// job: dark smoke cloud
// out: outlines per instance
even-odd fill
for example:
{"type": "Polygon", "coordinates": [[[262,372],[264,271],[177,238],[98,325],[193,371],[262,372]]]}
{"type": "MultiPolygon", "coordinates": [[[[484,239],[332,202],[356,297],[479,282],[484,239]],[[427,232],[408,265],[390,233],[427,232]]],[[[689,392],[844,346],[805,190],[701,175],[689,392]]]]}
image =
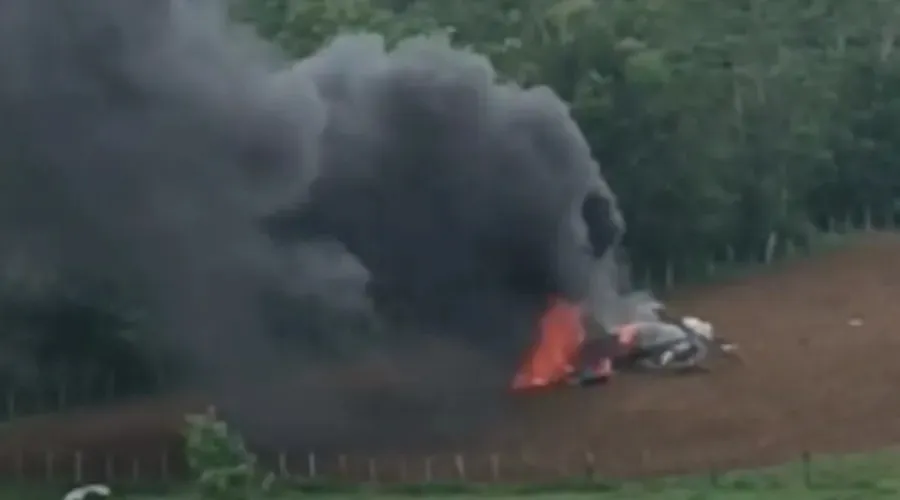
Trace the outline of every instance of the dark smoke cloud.
{"type": "Polygon", "coordinates": [[[256,438],[278,442],[321,443],[423,432],[449,433],[496,411],[503,390],[533,334],[533,324],[549,294],[583,300],[595,285],[596,260],[613,242],[622,224],[612,196],[566,106],[549,90],[500,84],[486,58],[451,48],[442,38],[414,38],[387,52],[378,36],[342,37],[310,58],[292,64],[279,58],[275,50],[225,21],[221,10],[204,2],[124,0],[6,0],[0,4],[0,195],[4,251],[23,245],[48,263],[126,281],[150,306],[156,332],[185,353],[229,412],[256,438]]]}

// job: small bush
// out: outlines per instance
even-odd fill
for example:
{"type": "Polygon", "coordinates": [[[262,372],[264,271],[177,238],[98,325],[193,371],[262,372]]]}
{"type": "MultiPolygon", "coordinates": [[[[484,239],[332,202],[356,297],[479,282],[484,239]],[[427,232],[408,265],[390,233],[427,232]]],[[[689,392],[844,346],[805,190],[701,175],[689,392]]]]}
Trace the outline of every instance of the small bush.
{"type": "Polygon", "coordinates": [[[248,451],[242,438],[237,434],[229,430],[227,423],[218,419],[214,408],[210,407],[206,413],[187,416],[186,449],[188,466],[198,492],[204,498],[218,500],[241,500],[268,491],[272,482],[272,477],[263,477],[258,473],[256,456],[248,451]]]}

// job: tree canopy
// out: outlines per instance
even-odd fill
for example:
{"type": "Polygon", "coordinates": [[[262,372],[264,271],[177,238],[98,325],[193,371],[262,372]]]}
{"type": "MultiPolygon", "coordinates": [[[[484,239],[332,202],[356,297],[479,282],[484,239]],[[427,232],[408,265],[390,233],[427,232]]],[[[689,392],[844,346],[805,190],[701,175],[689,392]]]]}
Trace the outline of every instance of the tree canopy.
{"type": "Polygon", "coordinates": [[[900,171],[892,166],[898,135],[898,59],[894,24],[900,12],[894,2],[876,1],[861,4],[823,0],[787,3],[772,0],[663,2],[659,0],[550,0],[462,2],[386,0],[246,0],[235,7],[236,16],[251,23],[297,58],[307,55],[330,38],[345,32],[376,31],[391,41],[413,34],[443,31],[457,43],[488,54],[504,76],[524,84],[548,84],[568,103],[620,201],[628,224],[627,248],[637,265],[660,266],[665,259],[707,261],[728,246],[751,255],[762,251],[773,233],[781,240],[802,238],[830,217],[868,217],[878,223],[893,222],[900,171]]]}

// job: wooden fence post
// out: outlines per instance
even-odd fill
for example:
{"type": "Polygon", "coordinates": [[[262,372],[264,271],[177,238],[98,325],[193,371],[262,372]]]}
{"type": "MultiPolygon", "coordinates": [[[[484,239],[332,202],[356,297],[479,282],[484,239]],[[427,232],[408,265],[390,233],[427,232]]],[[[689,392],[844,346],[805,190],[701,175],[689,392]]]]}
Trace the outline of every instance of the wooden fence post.
{"type": "Polygon", "coordinates": [[[454,461],[455,467],[458,477],[462,482],[466,481],[466,470],[464,456],[461,454],[455,454],[454,461]]]}
{"type": "Polygon", "coordinates": [[[131,470],[131,479],[134,484],[140,482],[140,462],[139,457],[135,457],[132,459],[131,470]]]}
{"type": "Polygon", "coordinates": [[[586,475],[590,478],[594,478],[596,475],[596,462],[594,454],[590,450],[586,450],[584,455],[586,475]]]}
{"type": "Polygon", "coordinates": [[[169,463],[169,452],[168,447],[162,451],[160,459],[160,464],[161,474],[163,481],[168,482],[171,478],[169,463]]]}
{"type": "Polygon", "coordinates": [[[766,241],[766,244],[764,256],[764,263],[767,265],[771,264],[774,261],[776,249],[778,244],[778,235],[776,231],[771,231],[766,241]]]}
{"type": "Polygon", "coordinates": [[[674,288],[675,283],[676,275],[675,277],[674,263],[670,260],[666,261],[665,274],[665,281],[664,285],[667,290],[674,288]]]}
{"type": "Polygon", "coordinates": [[[803,483],[806,488],[812,488],[813,484],[812,463],[811,453],[808,451],[804,451],[801,456],[802,471],[803,477],[803,483]]]}
{"type": "Polygon", "coordinates": [[[338,458],[338,466],[340,475],[343,479],[347,479],[349,474],[348,467],[347,459],[346,455],[340,455],[338,458]]]}
{"type": "Polygon", "coordinates": [[[711,257],[706,260],[704,270],[705,278],[709,279],[715,276],[716,272],[716,264],[715,257],[711,257]]]}
{"type": "Polygon", "coordinates": [[[650,466],[651,462],[651,456],[650,451],[646,449],[642,449],[640,453],[639,466],[639,472],[642,473],[650,466]]]}
{"type": "Polygon", "coordinates": [[[493,454],[491,454],[490,459],[491,477],[494,482],[500,482],[500,455],[496,453],[493,454]]]}
{"type": "Polygon", "coordinates": [[[114,455],[107,454],[104,459],[104,466],[105,472],[106,482],[115,482],[115,459],[114,455]]]}
{"type": "Polygon", "coordinates": [[[376,460],[373,456],[368,459],[368,468],[369,482],[374,483],[378,483],[378,472],[376,460]]]}
{"type": "Polygon", "coordinates": [[[74,472],[74,479],[77,485],[83,483],[83,455],[81,451],[76,451],[74,455],[74,462],[73,466],[74,472]]]}
{"type": "Polygon", "coordinates": [[[280,452],[278,455],[278,465],[279,473],[283,478],[287,478],[290,474],[288,468],[288,461],[286,452],[280,452]]]}
{"type": "Polygon", "coordinates": [[[432,459],[431,455],[425,458],[424,464],[425,482],[430,484],[433,480],[432,459]]]}
{"type": "Polygon", "coordinates": [[[47,451],[45,456],[46,479],[49,481],[53,481],[55,474],[55,455],[53,451],[47,451]]]}
{"type": "Polygon", "coordinates": [[[309,479],[315,479],[317,476],[317,465],[316,456],[314,452],[310,452],[308,455],[308,475],[309,479]]]}

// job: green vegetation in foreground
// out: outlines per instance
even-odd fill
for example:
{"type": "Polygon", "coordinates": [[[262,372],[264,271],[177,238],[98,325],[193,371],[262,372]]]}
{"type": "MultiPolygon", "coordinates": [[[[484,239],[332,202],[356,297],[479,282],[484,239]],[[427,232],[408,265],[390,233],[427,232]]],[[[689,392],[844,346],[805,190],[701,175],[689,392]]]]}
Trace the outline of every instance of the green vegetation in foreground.
{"type": "MultiPolygon", "coordinates": [[[[672,490],[674,491],[640,493],[620,492],[603,494],[589,493],[545,493],[527,497],[533,500],[638,500],[701,500],[708,499],[741,500],[814,500],[829,499],[838,500],[886,498],[891,496],[879,496],[849,491],[845,492],[836,492],[796,491],[786,490],[774,493],[730,491],[726,492],[716,491],[672,490]]],[[[357,494],[353,495],[340,494],[315,496],[300,494],[277,497],[284,500],[326,498],[330,500],[356,500],[360,499],[381,500],[397,500],[409,498],[402,496],[357,494]]],[[[496,500],[510,500],[524,498],[520,496],[461,494],[451,498],[462,500],[489,498],[496,500]]],[[[119,497],[131,500],[193,500],[198,497],[177,495],[162,497],[135,496],[119,497]]],[[[41,497],[14,495],[2,499],[31,500],[59,500],[62,496],[51,496],[41,497]]],[[[422,499],[433,498],[450,498],[442,495],[417,497],[422,499]]]]}
{"type": "MultiPolygon", "coordinates": [[[[311,493],[297,492],[266,496],[256,496],[244,497],[250,500],[261,499],[284,500],[317,499],[340,500],[348,499],[397,500],[440,498],[464,500],[477,499],[508,500],[526,498],[530,500],[691,500],[713,499],[736,500],[811,500],[830,499],[834,500],[853,499],[866,500],[882,498],[897,498],[899,489],[821,489],[787,488],[775,490],[747,490],[727,488],[709,488],[703,489],[681,488],[651,489],[636,487],[612,491],[594,492],[572,492],[568,491],[512,494],[487,490],[477,493],[424,493],[414,496],[408,495],[370,492],[348,493],[311,493]]],[[[4,500],[58,500],[62,498],[63,491],[6,490],[0,498],[4,500]]],[[[113,497],[133,500],[202,500],[200,495],[185,494],[156,495],[126,494],[113,497]]]]}

